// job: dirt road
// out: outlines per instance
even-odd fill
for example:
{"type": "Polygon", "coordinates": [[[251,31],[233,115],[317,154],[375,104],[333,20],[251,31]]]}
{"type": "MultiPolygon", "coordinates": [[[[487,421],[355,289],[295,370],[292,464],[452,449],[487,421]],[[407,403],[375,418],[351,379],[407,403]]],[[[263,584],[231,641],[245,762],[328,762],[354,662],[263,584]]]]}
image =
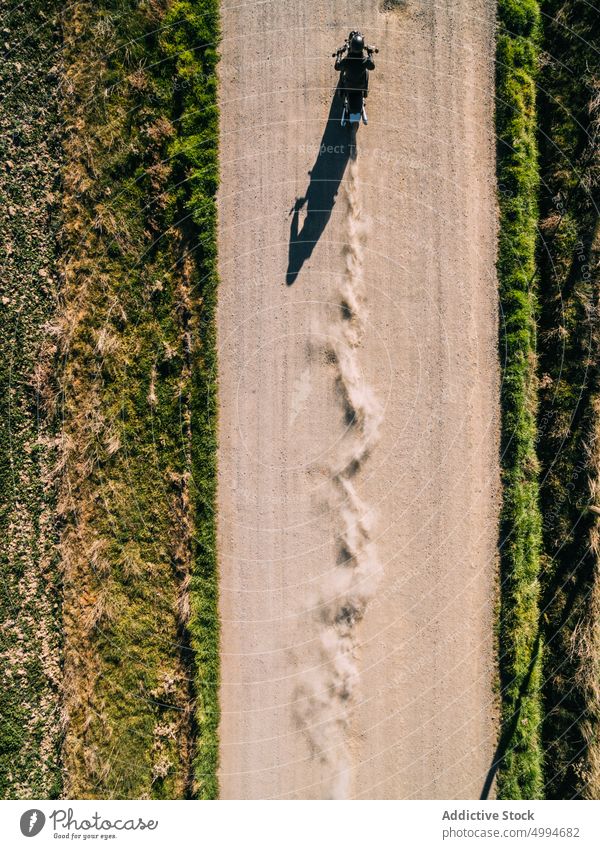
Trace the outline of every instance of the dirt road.
{"type": "Polygon", "coordinates": [[[223,3],[219,328],[220,380],[219,535],[221,576],[222,652],[221,794],[225,798],[478,798],[495,748],[493,613],[496,565],[498,398],[493,122],[493,4],[487,0],[409,0],[384,13],[375,2],[267,0],[223,3]],[[360,128],[356,152],[338,125],[331,52],[356,25],[380,48],[368,102],[369,126],[360,128]]]}

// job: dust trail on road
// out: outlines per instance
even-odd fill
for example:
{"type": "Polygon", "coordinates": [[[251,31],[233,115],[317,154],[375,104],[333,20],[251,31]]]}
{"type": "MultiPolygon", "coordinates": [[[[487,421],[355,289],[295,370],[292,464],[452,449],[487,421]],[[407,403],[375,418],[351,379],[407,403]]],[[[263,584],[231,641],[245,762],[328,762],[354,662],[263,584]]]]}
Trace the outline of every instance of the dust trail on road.
{"type": "Polygon", "coordinates": [[[349,724],[353,698],[360,684],[356,652],[357,629],[374,594],[381,567],[372,538],[375,514],[358,495],[354,480],[378,440],[382,416],[382,409],[371,387],[366,385],[360,365],[360,346],[365,333],[368,316],[363,283],[364,269],[364,248],[369,228],[361,209],[358,159],[353,158],[345,186],[348,208],[346,224],[345,270],[339,292],[340,319],[329,331],[328,353],[336,365],[338,390],[343,403],[346,428],[340,454],[330,472],[333,490],[332,511],[339,511],[341,529],[339,534],[337,565],[329,572],[316,608],[321,628],[321,665],[311,674],[311,682],[298,688],[296,718],[308,741],[312,752],[332,773],[332,797],[339,799],[350,798],[352,778],[351,756],[348,748],[349,724]]]}

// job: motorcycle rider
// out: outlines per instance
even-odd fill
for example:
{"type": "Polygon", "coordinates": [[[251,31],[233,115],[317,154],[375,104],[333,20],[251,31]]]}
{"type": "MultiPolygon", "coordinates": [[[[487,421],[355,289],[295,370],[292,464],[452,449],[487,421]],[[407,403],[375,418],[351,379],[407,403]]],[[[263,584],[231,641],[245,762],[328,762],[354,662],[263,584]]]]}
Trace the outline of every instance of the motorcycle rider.
{"type": "MultiPolygon", "coordinates": [[[[375,64],[372,57],[373,49],[366,46],[364,38],[360,32],[352,31],[349,35],[345,45],[336,52],[335,70],[341,72],[341,80],[340,93],[342,97],[348,90],[362,90],[365,100],[368,94],[369,71],[374,70],[375,64]]],[[[363,118],[366,125],[367,122],[366,111],[363,106],[363,118]]]]}

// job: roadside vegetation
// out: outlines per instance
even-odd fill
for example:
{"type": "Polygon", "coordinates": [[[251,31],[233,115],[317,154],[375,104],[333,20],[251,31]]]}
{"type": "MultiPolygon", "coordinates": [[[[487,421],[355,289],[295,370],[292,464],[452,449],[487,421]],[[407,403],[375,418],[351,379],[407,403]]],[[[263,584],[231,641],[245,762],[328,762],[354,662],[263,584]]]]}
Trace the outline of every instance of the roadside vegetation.
{"type": "Polygon", "coordinates": [[[2,678],[0,690],[0,797],[5,798],[213,798],[217,795],[218,625],[215,537],[216,372],[214,316],[216,303],[216,210],[218,121],[215,72],[219,29],[217,0],[77,0],[66,9],[50,2],[9,0],[3,20],[4,59],[0,69],[1,109],[3,274],[0,283],[0,451],[2,599],[0,603],[2,678]]]}
{"type": "Polygon", "coordinates": [[[51,478],[56,461],[53,403],[54,394],[52,361],[55,346],[51,331],[57,305],[57,279],[55,261],[59,173],[61,165],[59,119],[55,96],[59,75],[57,50],[59,46],[58,5],[54,0],[9,0],[3,5],[0,74],[0,238],[1,242],[0,317],[0,798],[56,798],[61,788],[58,752],[61,726],[59,696],[61,652],[60,585],[58,559],[56,555],[57,525],[51,478]]]}
{"type": "Polygon", "coordinates": [[[502,401],[503,419],[502,462],[504,497],[501,526],[500,655],[502,726],[497,756],[499,797],[508,798],[600,797],[600,650],[599,527],[600,515],[599,276],[598,194],[600,106],[598,63],[599,39],[593,36],[596,10],[576,0],[500,0],[497,46],[497,115],[500,228],[498,268],[502,308],[500,349],[503,369],[502,401]]]}
{"type": "Polygon", "coordinates": [[[59,337],[60,410],[63,423],[59,509],[64,525],[60,548],[64,583],[64,744],[65,796],[84,798],[182,798],[216,796],[218,641],[214,532],[215,446],[215,214],[217,123],[215,69],[218,23],[216,2],[148,2],[133,0],[72,3],[63,20],[65,42],[63,220],[60,238],[62,281],[59,337]]]}
{"type": "Polygon", "coordinates": [[[503,500],[500,528],[501,571],[499,640],[501,695],[501,734],[495,762],[498,770],[497,791],[500,798],[539,798],[542,793],[542,755],[540,737],[540,674],[542,649],[539,631],[539,578],[541,535],[536,447],[537,382],[536,371],[536,313],[538,280],[535,257],[537,225],[538,155],[536,137],[536,79],[540,32],[540,12],[536,0],[500,0],[498,10],[496,102],[497,170],[500,223],[497,267],[500,287],[500,337],[502,426],[501,461],[503,500]]]}
{"type": "Polygon", "coordinates": [[[598,226],[600,159],[600,38],[597,34],[598,10],[578,0],[544,0],[544,42],[538,96],[541,162],[539,270],[542,284],[539,326],[539,346],[541,383],[538,448],[542,469],[541,503],[543,515],[544,556],[541,628],[545,639],[543,736],[546,755],[545,795],[550,798],[600,797],[600,605],[599,542],[600,485],[599,282],[600,235],[598,226]]]}

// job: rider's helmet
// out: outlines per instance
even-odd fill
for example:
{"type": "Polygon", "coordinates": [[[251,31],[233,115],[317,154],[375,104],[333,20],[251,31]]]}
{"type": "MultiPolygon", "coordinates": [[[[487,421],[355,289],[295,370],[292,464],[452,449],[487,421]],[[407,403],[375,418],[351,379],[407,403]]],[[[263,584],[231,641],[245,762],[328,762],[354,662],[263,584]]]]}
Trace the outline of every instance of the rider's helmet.
{"type": "Polygon", "coordinates": [[[353,55],[362,55],[365,46],[364,37],[359,33],[354,33],[350,42],[349,49],[349,53],[353,55]]]}

